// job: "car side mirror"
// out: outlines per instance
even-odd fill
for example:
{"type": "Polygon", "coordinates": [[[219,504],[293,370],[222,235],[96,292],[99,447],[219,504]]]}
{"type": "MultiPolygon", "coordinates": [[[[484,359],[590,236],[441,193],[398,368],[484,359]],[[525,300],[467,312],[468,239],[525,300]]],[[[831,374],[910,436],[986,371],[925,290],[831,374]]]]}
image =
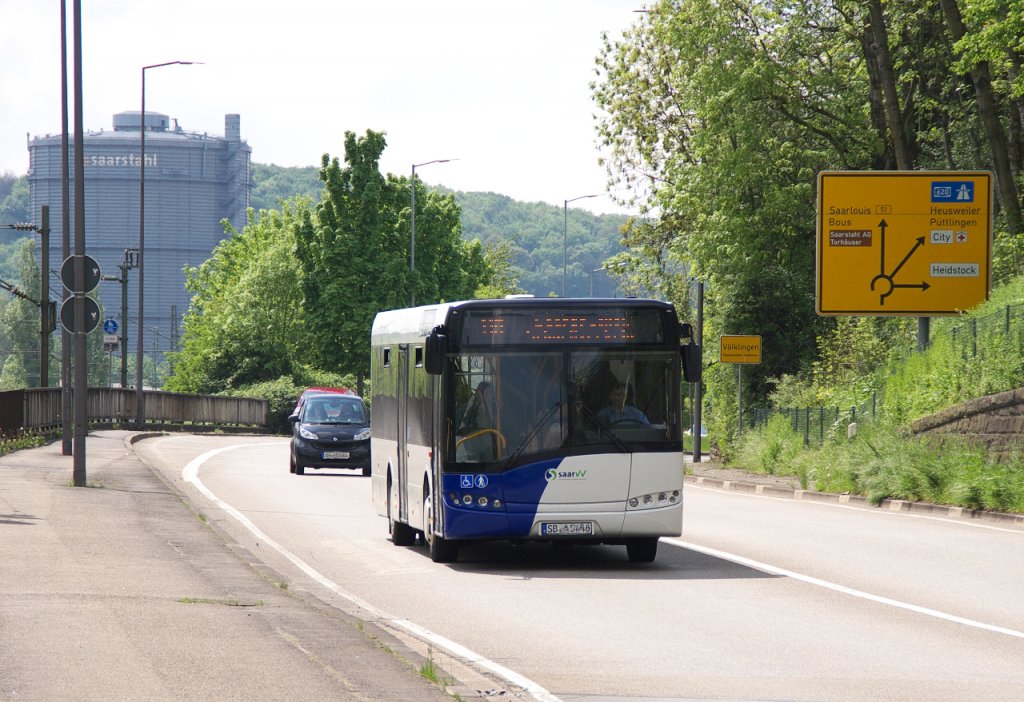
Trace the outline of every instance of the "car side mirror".
{"type": "Polygon", "coordinates": [[[300,416],[296,413],[291,413],[288,417],[289,422],[294,423],[298,422],[300,416]]]}

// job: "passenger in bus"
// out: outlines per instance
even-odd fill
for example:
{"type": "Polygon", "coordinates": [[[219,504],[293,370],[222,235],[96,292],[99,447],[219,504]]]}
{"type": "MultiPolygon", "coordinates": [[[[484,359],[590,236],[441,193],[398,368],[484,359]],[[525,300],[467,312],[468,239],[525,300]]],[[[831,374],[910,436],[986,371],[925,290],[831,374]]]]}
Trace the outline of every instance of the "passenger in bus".
{"type": "Polygon", "coordinates": [[[466,434],[479,429],[493,427],[492,412],[491,408],[493,401],[490,390],[491,384],[487,381],[481,381],[460,414],[457,426],[457,433],[466,434]]]}
{"type": "Polygon", "coordinates": [[[498,433],[495,428],[493,406],[494,399],[491,390],[491,382],[481,381],[460,415],[456,427],[456,457],[458,461],[473,462],[486,462],[496,460],[498,445],[497,437],[498,433]]]}
{"type": "Polygon", "coordinates": [[[627,422],[649,425],[651,420],[639,409],[626,403],[627,395],[627,386],[622,383],[617,383],[611,388],[608,399],[608,404],[597,412],[597,416],[605,420],[611,425],[627,422]]]}

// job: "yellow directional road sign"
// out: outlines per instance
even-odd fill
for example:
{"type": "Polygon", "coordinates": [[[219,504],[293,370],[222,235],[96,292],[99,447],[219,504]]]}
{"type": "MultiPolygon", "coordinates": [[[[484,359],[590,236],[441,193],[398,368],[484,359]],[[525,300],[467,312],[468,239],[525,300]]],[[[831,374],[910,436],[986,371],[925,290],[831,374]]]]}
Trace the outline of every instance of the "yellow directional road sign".
{"type": "Polygon", "coordinates": [[[990,291],[992,198],[991,174],[987,172],[878,171],[874,172],[821,172],[818,178],[816,299],[818,315],[887,315],[930,316],[956,314],[987,300],[990,291]]]}

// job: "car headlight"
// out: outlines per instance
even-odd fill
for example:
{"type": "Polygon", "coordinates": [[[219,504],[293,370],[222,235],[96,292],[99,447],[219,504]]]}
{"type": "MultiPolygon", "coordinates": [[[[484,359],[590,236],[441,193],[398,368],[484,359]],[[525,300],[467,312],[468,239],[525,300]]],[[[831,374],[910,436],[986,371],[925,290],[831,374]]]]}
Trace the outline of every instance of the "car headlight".
{"type": "Polygon", "coordinates": [[[366,440],[371,437],[371,430],[368,428],[361,431],[354,436],[354,440],[359,441],[366,440]]]}
{"type": "Polygon", "coordinates": [[[299,431],[299,436],[305,439],[314,441],[318,439],[317,435],[304,427],[300,426],[299,431]]]}

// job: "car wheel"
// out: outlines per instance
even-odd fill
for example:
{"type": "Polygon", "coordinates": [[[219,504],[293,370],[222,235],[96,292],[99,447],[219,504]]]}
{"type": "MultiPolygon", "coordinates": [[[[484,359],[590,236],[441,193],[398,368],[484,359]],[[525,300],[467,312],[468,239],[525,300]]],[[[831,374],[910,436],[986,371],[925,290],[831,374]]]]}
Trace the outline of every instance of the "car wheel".
{"type": "Polygon", "coordinates": [[[296,474],[296,463],[294,454],[290,454],[290,473],[294,474],[295,472],[296,474]]]}
{"type": "Polygon", "coordinates": [[[296,465],[295,473],[300,476],[305,474],[305,470],[304,466],[300,465],[296,465]]]}
{"type": "Polygon", "coordinates": [[[372,475],[372,470],[370,466],[364,466],[362,469],[362,474],[364,477],[368,477],[372,475]]]}

